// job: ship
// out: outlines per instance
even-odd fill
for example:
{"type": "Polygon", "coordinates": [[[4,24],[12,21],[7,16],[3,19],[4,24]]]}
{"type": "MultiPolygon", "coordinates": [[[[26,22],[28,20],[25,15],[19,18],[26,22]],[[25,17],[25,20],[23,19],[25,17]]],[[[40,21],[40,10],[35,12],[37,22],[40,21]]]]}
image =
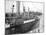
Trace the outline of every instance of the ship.
{"type": "Polygon", "coordinates": [[[18,7],[17,12],[18,13],[13,13],[14,6],[13,4],[12,8],[13,6],[12,13],[5,13],[5,19],[6,29],[5,27],[6,31],[6,33],[8,29],[10,31],[7,33],[11,34],[21,34],[26,33],[35,29],[37,28],[33,28],[39,21],[40,20],[37,16],[42,14],[40,13],[37,15],[34,11],[33,13],[31,12],[27,12],[25,11],[25,7],[23,5],[23,11],[24,11],[21,15],[20,12],[20,1],[17,1],[17,7],[18,5],[17,9],[18,7]],[[35,15],[34,16],[34,14],[35,14],[35,15]],[[7,27],[7,25],[8,25],[8,26],[7,27]]]}

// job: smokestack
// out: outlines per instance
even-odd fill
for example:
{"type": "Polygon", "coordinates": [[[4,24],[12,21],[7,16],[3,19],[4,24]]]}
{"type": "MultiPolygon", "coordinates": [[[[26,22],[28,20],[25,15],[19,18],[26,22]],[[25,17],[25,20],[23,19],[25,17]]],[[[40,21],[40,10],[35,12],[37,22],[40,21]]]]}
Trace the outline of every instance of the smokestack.
{"type": "Polygon", "coordinates": [[[20,1],[16,1],[16,5],[17,15],[20,15],[20,1]]]}

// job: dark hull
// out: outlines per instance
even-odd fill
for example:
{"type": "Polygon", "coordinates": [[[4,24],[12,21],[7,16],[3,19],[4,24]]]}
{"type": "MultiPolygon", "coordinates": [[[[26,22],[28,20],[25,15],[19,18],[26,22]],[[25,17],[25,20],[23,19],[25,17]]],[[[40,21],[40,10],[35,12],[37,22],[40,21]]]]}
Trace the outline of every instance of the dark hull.
{"type": "Polygon", "coordinates": [[[15,26],[10,28],[10,34],[21,34],[19,33],[23,34],[21,33],[26,33],[32,30],[33,30],[34,25],[36,25],[38,21],[37,18],[35,21],[24,24],[16,25],[15,26]],[[13,31],[12,28],[15,28],[13,31]]]}

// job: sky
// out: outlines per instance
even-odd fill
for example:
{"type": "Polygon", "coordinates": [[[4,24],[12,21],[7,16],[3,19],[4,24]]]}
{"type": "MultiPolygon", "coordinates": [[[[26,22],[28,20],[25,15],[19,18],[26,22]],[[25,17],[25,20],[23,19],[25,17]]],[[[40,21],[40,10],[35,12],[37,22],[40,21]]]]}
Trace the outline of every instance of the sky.
{"type": "MultiPolygon", "coordinates": [[[[28,13],[28,9],[29,7],[29,11],[33,12],[31,11],[38,12],[42,12],[43,14],[43,4],[41,3],[29,2],[20,2],[20,12],[23,12],[23,6],[25,6],[26,13],[27,11],[28,13]]],[[[12,5],[14,4],[15,5],[14,10],[15,14],[17,12],[17,8],[16,1],[6,1],[6,12],[12,12],[12,5]]]]}

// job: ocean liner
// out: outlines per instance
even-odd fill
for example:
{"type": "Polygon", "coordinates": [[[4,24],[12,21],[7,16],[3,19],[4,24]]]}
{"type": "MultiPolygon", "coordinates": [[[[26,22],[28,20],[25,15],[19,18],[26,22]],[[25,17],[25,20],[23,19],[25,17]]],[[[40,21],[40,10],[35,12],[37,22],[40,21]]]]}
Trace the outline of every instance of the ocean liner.
{"type": "MultiPolygon", "coordinates": [[[[21,15],[20,10],[20,1],[17,1],[17,6],[18,10],[17,8],[17,13],[15,13],[13,12],[14,8],[14,4],[12,7],[12,13],[5,13],[5,23],[6,27],[5,25],[6,33],[13,34],[19,34],[26,33],[33,30],[33,29],[37,29],[33,27],[40,21],[38,20],[40,20],[38,16],[43,15],[41,13],[37,12],[32,12],[30,11],[31,12],[26,12],[25,9],[24,5],[23,8],[23,13],[21,15]]],[[[29,10],[29,8],[27,9],[29,10]]]]}

